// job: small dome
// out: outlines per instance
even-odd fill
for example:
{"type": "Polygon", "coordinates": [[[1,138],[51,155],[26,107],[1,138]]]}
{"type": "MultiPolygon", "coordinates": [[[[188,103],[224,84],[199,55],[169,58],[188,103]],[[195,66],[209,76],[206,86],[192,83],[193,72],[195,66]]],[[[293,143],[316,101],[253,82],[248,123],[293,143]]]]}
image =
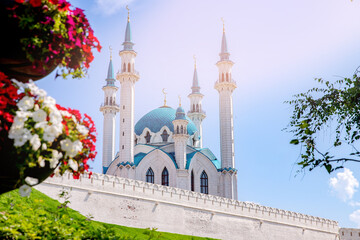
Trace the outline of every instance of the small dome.
{"type": "MultiPolygon", "coordinates": [[[[156,133],[160,131],[163,126],[167,126],[170,130],[172,132],[174,132],[174,129],[172,121],[175,120],[177,111],[170,107],[164,106],[153,110],[143,116],[135,125],[135,134],[139,136],[140,135],[141,135],[143,131],[146,127],[150,129],[152,132],[156,133]]],[[[198,131],[195,125],[185,114],[184,110],[181,107],[181,110],[184,115],[184,119],[188,120],[187,131],[190,136],[194,134],[194,133],[198,131]]]]}
{"type": "Polygon", "coordinates": [[[175,120],[181,119],[186,120],[187,120],[184,109],[180,106],[179,106],[176,111],[176,115],[175,120]]]}

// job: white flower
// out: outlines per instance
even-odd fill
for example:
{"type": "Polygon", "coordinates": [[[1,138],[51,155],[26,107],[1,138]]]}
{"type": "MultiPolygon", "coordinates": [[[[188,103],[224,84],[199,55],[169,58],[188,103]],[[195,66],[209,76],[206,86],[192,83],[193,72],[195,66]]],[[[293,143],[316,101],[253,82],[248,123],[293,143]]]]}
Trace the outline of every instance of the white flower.
{"type": "Polygon", "coordinates": [[[47,146],[44,142],[42,145],[42,150],[46,150],[47,148],[47,146]]]}
{"type": "Polygon", "coordinates": [[[33,108],[34,106],[34,99],[30,97],[26,96],[24,96],[17,104],[18,108],[21,110],[25,111],[33,108]]]}
{"type": "Polygon", "coordinates": [[[32,145],[32,149],[35,151],[36,151],[40,148],[41,144],[41,142],[39,136],[36,134],[34,134],[30,139],[30,144],[32,145]]]}
{"type": "Polygon", "coordinates": [[[51,111],[49,117],[50,117],[50,121],[54,124],[58,124],[62,122],[63,119],[61,114],[59,110],[58,112],[57,108],[56,110],[51,111]]]}
{"type": "Polygon", "coordinates": [[[19,188],[19,192],[22,197],[26,197],[30,195],[31,191],[31,187],[27,185],[23,185],[19,188]]]}
{"type": "Polygon", "coordinates": [[[26,85],[25,84],[21,82],[16,80],[17,79],[11,79],[11,81],[15,83],[19,88],[26,88],[26,85]]]}
{"type": "Polygon", "coordinates": [[[60,154],[58,151],[54,150],[52,150],[52,159],[50,161],[50,168],[52,168],[52,169],[56,167],[59,161],[63,156],[63,155],[60,151],[60,154]]]}
{"type": "Polygon", "coordinates": [[[32,113],[27,111],[18,111],[17,110],[16,115],[14,118],[14,123],[13,121],[12,127],[17,128],[23,128],[24,126],[24,124],[28,118],[28,117],[32,116],[32,113]]]}
{"type": "Polygon", "coordinates": [[[56,104],[56,100],[53,98],[49,96],[48,96],[44,97],[44,99],[43,104],[48,107],[55,107],[56,104]]]}
{"type": "Polygon", "coordinates": [[[44,128],[44,132],[43,139],[48,142],[51,143],[62,133],[62,125],[56,125],[52,124],[54,125],[46,125],[44,128]]]}
{"type": "Polygon", "coordinates": [[[39,105],[37,104],[35,104],[34,107],[34,111],[36,111],[40,109],[39,105]]]}
{"type": "Polygon", "coordinates": [[[69,139],[65,139],[60,141],[61,149],[66,152],[66,156],[69,156],[70,158],[74,157],[81,151],[83,147],[82,143],[78,140],[77,140],[73,142],[69,139]]]}
{"type": "Polygon", "coordinates": [[[38,111],[33,112],[32,117],[35,122],[42,122],[46,121],[46,119],[47,115],[45,111],[41,109],[36,110],[38,111]]]}
{"type": "Polygon", "coordinates": [[[45,167],[45,161],[42,157],[41,155],[38,159],[38,164],[39,162],[40,167],[45,167]]]}
{"type": "Polygon", "coordinates": [[[44,129],[46,125],[47,127],[48,123],[49,122],[43,121],[45,122],[40,122],[36,123],[34,127],[36,128],[40,128],[44,129]]]}
{"type": "Polygon", "coordinates": [[[69,163],[70,168],[74,170],[75,171],[79,170],[78,169],[78,165],[77,162],[72,159],[71,160],[70,158],[69,163]]]}
{"type": "Polygon", "coordinates": [[[26,141],[30,140],[31,136],[30,130],[29,130],[25,128],[16,128],[12,129],[11,127],[8,137],[11,139],[14,139],[14,146],[19,147],[23,146],[26,142],[26,141]]]}
{"type": "Polygon", "coordinates": [[[28,176],[25,178],[25,182],[29,185],[32,186],[38,184],[39,180],[37,178],[33,178],[28,176]]]}
{"type": "Polygon", "coordinates": [[[83,135],[87,135],[89,131],[84,125],[78,124],[77,123],[76,127],[79,132],[83,135]]]}
{"type": "Polygon", "coordinates": [[[68,111],[60,110],[61,115],[64,116],[68,117],[72,117],[72,116],[68,111]]]}

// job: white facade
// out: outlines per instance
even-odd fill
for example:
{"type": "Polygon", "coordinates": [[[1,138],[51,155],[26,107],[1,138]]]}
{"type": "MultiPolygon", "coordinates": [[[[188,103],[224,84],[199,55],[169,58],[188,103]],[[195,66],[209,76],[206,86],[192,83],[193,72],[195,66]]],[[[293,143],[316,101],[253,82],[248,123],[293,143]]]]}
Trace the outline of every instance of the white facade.
{"type": "MultiPolygon", "coordinates": [[[[135,58],[137,54],[133,49],[131,37],[130,21],[128,17],[125,36],[124,49],[120,51],[121,62],[120,71],[116,77],[121,86],[120,95],[120,135],[119,152],[109,164],[108,155],[103,156],[103,172],[107,174],[134,179],[210,194],[237,199],[236,180],[237,171],[234,166],[233,145],[233,130],[232,111],[231,94],[224,89],[218,89],[221,97],[220,103],[221,159],[217,159],[209,149],[203,148],[202,139],[202,122],[206,116],[202,108],[202,100],[204,96],[200,91],[196,66],[195,66],[191,93],[189,94],[190,102],[190,109],[187,115],[182,107],[175,109],[165,105],[146,114],[134,125],[135,84],[139,79],[139,75],[135,69],[135,58]],[[227,132],[227,126],[231,126],[231,131],[227,132]],[[229,148],[231,153],[229,157],[229,148]]],[[[114,121],[104,117],[104,148],[108,149],[105,145],[114,145],[115,138],[105,138],[109,132],[113,133],[115,129],[114,121]]],[[[227,62],[218,62],[218,66],[227,66],[227,62]]],[[[231,73],[231,68],[226,70],[231,73]]]]}

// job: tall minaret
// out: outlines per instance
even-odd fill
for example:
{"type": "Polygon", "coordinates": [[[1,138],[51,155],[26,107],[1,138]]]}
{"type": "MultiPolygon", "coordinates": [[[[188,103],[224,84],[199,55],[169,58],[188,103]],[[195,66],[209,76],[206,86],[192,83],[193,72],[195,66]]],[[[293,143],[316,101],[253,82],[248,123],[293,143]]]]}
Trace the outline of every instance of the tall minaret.
{"type": "Polygon", "coordinates": [[[104,103],[101,105],[100,110],[104,115],[103,136],[103,156],[102,160],[103,172],[105,174],[111,162],[114,158],[115,142],[115,123],[116,113],[119,112],[119,107],[116,103],[116,94],[118,89],[115,85],[115,81],[113,69],[111,47],[110,49],[110,60],[108,68],[108,72],[106,80],[106,85],[102,88],[104,92],[104,103]]]}
{"type": "Polygon", "coordinates": [[[126,162],[133,163],[134,159],[134,87],[135,83],[139,80],[139,75],[134,68],[135,58],[137,54],[133,49],[133,44],[131,38],[131,34],[129,13],[128,11],[128,16],[126,29],[125,36],[125,40],[122,45],[125,47],[119,53],[121,59],[121,72],[117,74],[117,80],[121,83],[120,100],[120,137],[119,158],[120,162],[126,162]]]}
{"type": "Polygon", "coordinates": [[[174,131],[173,135],[175,151],[175,156],[176,162],[178,166],[177,173],[177,185],[176,187],[184,189],[188,189],[189,184],[188,177],[188,172],[185,168],[186,162],[186,153],[187,141],[189,137],[187,130],[188,121],[186,118],[185,112],[181,105],[181,101],[176,111],[176,115],[175,120],[172,121],[174,127],[174,131]]]}
{"type": "Polygon", "coordinates": [[[234,144],[233,121],[233,114],[232,93],[236,87],[236,82],[232,78],[231,71],[234,63],[228,58],[230,54],[227,49],[227,45],[225,33],[225,28],[223,25],[223,31],[220,59],[216,64],[219,70],[219,78],[215,84],[215,88],[219,93],[220,140],[221,154],[221,165],[223,170],[222,175],[223,181],[222,192],[223,196],[228,198],[237,199],[237,179],[234,161],[234,144]]]}
{"type": "Polygon", "coordinates": [[[197,69],[195,55],[194,57],[195,62],[194,65],[194,70],[193,81],[192,88],[191,86],[192,91],[188,96],[190,100],[190,110],[188,113],[188,117],[193,121],[196,126],[198,130],[198,131],[195,136],[194,136],[196,140],[198,140],[194,146],[195,147],[203,148],[202,147],[202,122],[205,117],[206,117],[205,113],[202,109],[202,105],[201,102],[204,95],[200,93],[200,87],[198,81],[197,69]]]}

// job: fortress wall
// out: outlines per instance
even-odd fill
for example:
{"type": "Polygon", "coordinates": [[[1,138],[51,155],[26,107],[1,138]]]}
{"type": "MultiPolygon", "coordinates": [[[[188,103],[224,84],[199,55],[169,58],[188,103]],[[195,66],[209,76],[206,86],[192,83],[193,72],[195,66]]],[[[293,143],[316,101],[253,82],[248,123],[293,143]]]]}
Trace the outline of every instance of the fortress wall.
{"type": "Polygon", "coordinates": [[[176,188],[163,186],[140,181],[99,174],[93,174],[89,180],[88,175],[83,175],[80,180],[74,180],[69,173],[63,176],[50,178],[35,188],[53,198],[58,199],[58,195],[61,189],[71,189],[70,207],[85,215],[91,215],[98,221],[139,228],[157,228],[161,231],[223,239],[250,240],[290,240],[338,240],[339,227],[337,222],[330,220],[278,209],[262,206],[252,203],[233,200],[215,196],[198,193],[176,188]]]}

